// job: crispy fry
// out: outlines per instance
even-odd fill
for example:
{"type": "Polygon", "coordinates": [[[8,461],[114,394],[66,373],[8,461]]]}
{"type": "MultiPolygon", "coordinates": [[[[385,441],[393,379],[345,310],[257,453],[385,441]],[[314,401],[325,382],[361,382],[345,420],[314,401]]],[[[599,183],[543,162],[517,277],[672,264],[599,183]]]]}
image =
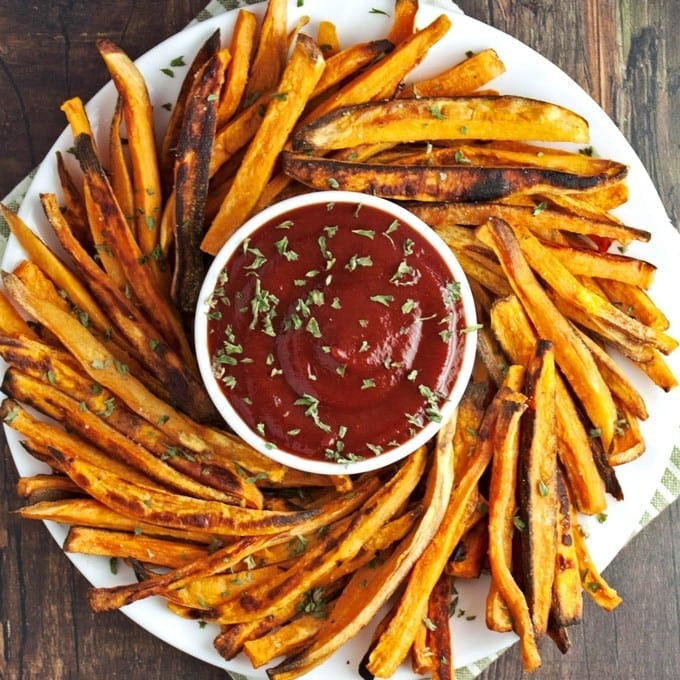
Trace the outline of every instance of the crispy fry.
{"type": "Polygon", "coordinates": [[[421,449],[406,460],[396,475],[380,488],[346,526],[331,529],[327,537],[317,547],[301,556],[295,568],[284,573],[264,586],[248,590],[238,601],[218,609],[220,623],[235,623],[251,621],[268,615],[292,601],[298,600],[304,592],[314,587],[335,565],[352,558],[358,553],[366,539],[394,514],[410,493],[422,475],[427,453],[421,449]]]}
{"type": "Polygon", "coordinates": [[[399,95],[400,98],[421,96],[422,97],[454,96],[467,95],[478,89],[506,71],[505,66],[494,49],[487,49],[479,52],[439,74],[431,78],[407,85],[399,95]]]}
{"type": "MultiPolygon", "coordinates": [[[[494,455],[490,496],[493,500],[490,505],[489,520],[489,556],[493,581],[498,589],[499,596],[505,602],[514,627],[520,637],[523,664],[525,671],[535,670],[541,663],[536,644],[536,638],[530,613],[524,595],[511,575],[509,540],[511,535],[514,512],[514,489],[511,485],[515,476],[519,436],[519,417],[525,408],[524,404],[506,400],[501,408],[500,417],[507,423],[506,427],[498,429],[500,447],[494,455]]],[[[505,626],[501,620],[501,628],[505,630],[505,626]]],[[[487,619],[491,612],[487,609],[487,619]]]]}
{"type": "Polygon", "coordinates": [[[608,222],[601,222],[559,213],[548,209],[538,212],[532,207],[489,203],[489,204],[452,203],[444,205],[408,205],[409,209],[435,228],[444,223],[468,225],[480,225],[493,216],[513,224],[521,224],[530,229],[532,225],[559,228],[566,231],[581,234],[594,234],[617,240],[625,245],[633,240],[648,242],[652,235],[646,231],[608,222]]]}
{"type": "Polygon", "coordinates": [[[340,46],[337,32],[337,28],[333,22],[325,20],[321,20],[319,24],[317,32],[317,39],[316,41],[322,51],[324,58],[328,59],[336,54],[340,51],[340,46]]]}
{"type": "Polygon", "coordinates": [[[57,169],[64,199],[64,213],[74,233],[83,246],[87,248],[93,248],[91,233],[89,227],[84,200],[80,190],[72,176],[68,170],[62,154],[58,151],[56,152],[57,164],[57,169]]]}
{"type": "Polygon", "coordinates": [[[268,91],[278,84],[285,67],[288,49],[287,20],[287,0],[270,0],[263,19],[256,52],[252,62],[244,95],[246,100],[257,93],[268,91]]]}
{"type": "Polygon", "coordinates": [[[561,627],[568,626],[580,622],[583,608],[582,597],[582,590],[579,572],[579,567],[573,537],[574,529],[571,522],[571,507],[563,473],[558,466],[557,475],[557,494],[558,500],[557,513],[557,545],[552,600],[548,633],[553,625],[561,627]]]}
{"type": "MultiPolygon", "coordinates": [[[[161,216],[162,191],[156,153],[156,147],[153,123],[153,111],[143,76],[127,55],[110,40],[104,38],[97,40],[97,47],[123,101],[123,110],[128,139],[128,147],[130,151],[135,202],[136,235],[141,253],[149,258],[159,241],[158,226],[161,216]]],[[[158,278],[158,270],[154,268],[154,277],[158,278]]]]}
{"type": "Polygon", "coordinates": [[[159,566],[175,568],[208,554],[206,546],[197,546],[187,542],[174,541],[138,534],[77,526],[70,529],[65,540],[63,548],[65,552],[79,553],[106,556],[114,558],[134,559],[159,566]]]}
{"type": "Polygon", "coordinates": [[[53,499],[57,496],[62,497],[65,495],[68,497],[80,495],[81,491],[69,478],[59,474],[40,474],[29,477],[20,477],[16,486],[16,492],[18,497],[29,500],[33,503],[49,499],[53,499]]]}
{"type": "Polygon", "coordinates": [[[626,282],[616,281],[606,278],[596,280],[599,286],[605,293],[610,301],[626,313],[632,315],[642,323],[662,331],[667,330],[670,324],[666,316],[653,302],[646,292],[626,282]]]}
{"type": "Polygon", "coordinates": [[[552,343],[539,339],[532,359],[527,369],[526,388],[528,408],[521,425],[518,476],[519,515],[525,526],[521,533],[523,586],[537,639],[542,638],[547,632],[555,571],[557,502],[555,416],[555,398],[556,384],[554,359],[552,343]]]}
{"type": "Polygon", "coordinates": [[[447,564],[446,573],[454,577],[464,579],[474,579],[479,578],[486,558],[488,547],[488,534],[486,522],[478,521],[462,536],[447,564]]]}
{"type": "MultiPolygon", "coordinates": [[[[219,29],[212,33],[199,49],[187,70],[164,133],[159,154],[159,170],[163,191],[165,196],[169,195],[174,184],[174,170],[176,151],[190,93],[193,87],[194,79],[206,63],[216,54],[220,47],[220,33],[219,29]]],[[[167,256],[170,239],[161,232],[159,240],[163,251],[167,256]]]]}
{"type": "Polygon", "coordinates": [[[610,612],[623,601],[614,589],[610,587],[600,574],[593,562],[587,548],[583,531],[578,523],[578,519],[573,508],[571,517],[572,525],[575,529],[572,533],[577,556],[581,581],[584,590],[597,605],[610,612]]]}
{"type": "Polygon", "coordinates": [[[198,73],[188,98],[183,124],[178,138],[174,173],[175,183],[175,222],[174,226],[175,262],[172,281],[171,294],[177,308],[186,315],[193,315],[197,305],[198,296],[205,273],[204,261],[199,248],[203,234],[205,205],[208,191],[209,167],[216,126],[217,103],[222,85],[229,54],[220,49],[198,73]]]}
{"type": "Polygon", "coordinates": [[[17,337],[22,336],[33,339],[37,338],[35,333],[17,311],[2,291],[0,291],[0,335],[8,337],[17,337]]]}
{"type": "Polygon", "coordinates": [[[614,441],[614,445],[608,456],[608,461],[611,466],[619,465],[637,459],[645,450],[646,446],[642,436],[637,418],[629,412],[621,402],[617,400],[618,412],[619,416],[616,423],[616,432],[617,436],[614,441]]]}
{"type": "Polygon", "coordinates": [[[418,99],[398,99],[385,102],[361,104],[337,109],[309,123],[295,134],[293,145],[295,151],[307,151],[340,149],[369,143],[449,140],[467,136],[472,139],[504,139],[584,142],[588,140],[588,126],[585,120],[568,110],[553,104],[508,95],[501,97],[425,97],[418,99]]]}
{"type": "Polygon", "coordinates": [[[227,195],[201,244],[201,249],[214,255],[233,231],[249,216],[272,172],[277,157],[319,78],[324,68],[324,62],[321,52],[311,39],[301,34],[279,85],[280,92],[271,97],[261,124],[246,153],[227,195]]]}
{"type": "Polygon", "coordinates": [[[452,166],[418,166],[386,165],[313,157],[307,155],[283,152],[283,171],[294,179],[318,190],[331,188],[369,193],[394,200],[435,202],[444,201],[493,201],[510,195],[545,191],[548,186],[554,191],[589,191],[603,182],[615,181],[605,175],[587,177],[541,169],[472,167],[464,165],[452,166]]]}
{"type": "Polygon", "coordinates": [[[496,253],[515,293],[521,301],[540,336],[553,341],[555,354],[558,365],[569,381],[573,390],[582,402],[587,413],[594,425],[601,429],[603,442],[606,448],[610,445],[614,435],[614,423],[616,419],[616,410],[610,393],[590,353],[564,317],[556,309],[534,276],[512,231],[505,222],[492,218],[477,230],[478,237],[496,253]]]}
{"type": "Polygon", "coordinates": [[[87,192],[96,204],[98,218],[101,222],[101,233],[107,246],[124,275],[125,280],[141,303],[152,322],[164,338],[176,351],[180,352],[187,365],[191,366],[194,361],[192,349],[185,335],[176,312],[170,306],[163,293],[161,293],[154,278],[153,269],[163,259],[156,250],[145,255],[136,241],[113,195],[110,183],[93,150],[90,138],[86,136],[79,136],[76,140],[77,155],[84,173],[87,192]]]}
{"type": "Polygon", "coordinates": [[[73,97],[63,102],[61,109],[64,113],[71,129],[74,139],[80,134],[87,134],[92,136],[92,132],[89,120],[82,101],[79,97],[73,97]]]}
{"type": "MultiPolygon", "coordinates": [[[[556,390],[556,398],[558,403],[556,428],[558,437],[558,454],[563,465],[578,509],[588,515],[603,511],[606,506],[604,487],[590,449],[590,441],[571,397],[562,379],[558,376],[556,390]]],[[[491,326],[503,348],[513,362],[523,365],[527,365],[534,350],[537,338],[526,313],[516,297],[512,296],[494,303],[491,310],[491,326]]]]}
{"type": "Polygon", "coordinates": [[[432,672],[432,680],[450,680],[455,677],[453,653],[451,639],[450,618],[449,611],[451,596],[451,584],[448,576],[442,572],[429,597],[426,626],[427,630],[427,645],[432,652],[433,665],[432,672]]]}
{"type": "MultiPolygon", "coordinates": [[[[389,677],[405,657],[414,639],[418,624],[426,614],[428,597],[437,580],[444,569],[447,560],[463,533],[470,500],[476,492],[479,479],[490,461],[493,452],[491,437],[500,401],[498,395],[487,410],[480,426],[476,445],[461,479],[457,482],[451,494],[446,512],[436,533],[417,561],[410,575],[404,592],[399,599],[387,628],[371,651],[367,667],[370,672],[379,677],[389,677]]],[[[453,427],[447,433],[438,437],[439,446],[445,446],[447,441],[452,442],[453,427]]]]}
{"type": "Polygon", "coordinates": [[[409,38],[415,32],[415,22],[418,9],[418,0],[395,0],[394,7],[393,23],[387,36],[387,38],[392,44],[397,45],[409,38]]]}
{"type": "MultiPolygon", "coordinates": [[[[112,117],[109,135],[109,175],[113,193],[126,219],[131,224],[134,218],[134,195],[132,181],[124,152],[121,136],[121,127],[123,114],[122,107],[122,99],[118,97],[116,106],[112,117]]],[[[77,236],[77,231],[71,222],[71,228],[77,236]]],[[[65,217],[69,220],[69,215],[65,212],[65,217]]]]}

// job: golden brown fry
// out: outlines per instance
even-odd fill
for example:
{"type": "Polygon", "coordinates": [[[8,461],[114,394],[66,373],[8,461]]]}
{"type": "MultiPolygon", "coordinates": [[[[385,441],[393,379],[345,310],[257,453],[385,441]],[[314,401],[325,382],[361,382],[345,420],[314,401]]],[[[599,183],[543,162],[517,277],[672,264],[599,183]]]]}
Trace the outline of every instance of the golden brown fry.
{"type": "Polygon", "coordinates": [[[257,27],[257,21],[255,15],[244,9],[240,9],[234,27],[230,44],[231,61],[225,75],[224,86],[219,101],[217,116],[217,127],[221,128],[233,115],[236,111],[245,91],[257,27]]]}
{"type": "Polygon", "coordinates": [[[518,477],[519,516],[524,525],[521,535],[523,587],[537,639],[542,638],[547,632],[555,571],[557,503],[555,409],[556,378],[552,342],[539,339],[533,357],[527,368],[526,391],[528,408],[521,425],[518,477]]]}
{"type": "MultiPolygon", "coordinates": [[[[121,127],[123,114],[122,107],[122,99],[118,97],[111,123],[109,135],[109,175],[113,193],[128,223],[132,226],[134,219],[134,192],[121,137],[121,127]]],[[[72,223],[69,224],[76,235],[77,231],[72,223]]],[[[65,217],[69,220],[69,215],[65,212],[65,217]]]]}
{"type": "Polygon", "coordinates": [[[74,233],[83,246],[87,248],[93,248],[91,233],[89,227],[84,200],[80,190],[72,176],[68,170],[61,152],[56,151],[57,164],[57,168],[64,201],[64,213],[74,233]]]}
{"type": "MultiPolygon", "coordinates": [[[[136,236],[142,254],[150,257],[159,241],[158,227],[161,216],[162,191],[156,153],[156,147],[153,122],[153,111],[143,76],[126,54],[110,40],[103,38],[97,41],[97,47],[123,101],[123,110],[128,139],[132,169],[135,202],[136,236]]],[[[158,270],[153,266],[154,278],[158,278],[158,270]]]]}
{"type": "Polygon", "coordinates": [[[646,292],[628,283],[601,278],[595,280],[611,302],[627,314],[633,316],[642,323],[662,331],[667,330],[670,324],[666,316],[653,302],[646,292]]]}
{"type": "Polygon", "coordinates": [[[534,207],[486,203],[471,204],[467,203],[451,203],[443,205],[423,205],[409,204],[409,209],[429,224],[436,228],[445,223],[464,225],[481,225],[491,217],[496,217],[512,224],[520,224],[529,229],[533,225],[559,229],[579,234],[593,234],[617,240],[624,244],[636,240],[647,242],[651,237],[650,232],[609,222],[601,222],[564,214],[548,209],[538,212],[534,207]]]}
{"type": "Polygon", "coordinates": [[[478,520],[472,527],[465,532],[452,554],[447,564],[445,573],[456,578],[467,579],[474,579],[479,578],[487,555],[488,545],[488,538],[487,523],[478,520]]]}
{"type": "Polygon", "coordinates": [[[583,608],[582,593],[578,561],[573,537],[574,529],[572,525],[571,506],[563,473],[558,467],[557,478],[558,512],[557,517],[557,545],[552,600],[548,633],[553,625],[561,627],[568,626],[580,622],[583,608]]]}
{"type": "Polygon", "coordinates": [[[277,86],[286,65],[288,46],[287,17],[287,0],[270,0],[263,19],[256,52],[252,62],[244,95],[246,100],[258,93],[266,92],[277,86]]]}
{"type": "Polygon", "coordinates": [[[291,58],[278,85],[279,91],[270,98],[264,117],[246,153],[227,195],[201,244],[201,249],[214,255],[233,231],[250,215],[262,190],[271,176],[276,160],[323,70],[324,62],[321,52],[312,40],[305,35],[301,35],[291,58]]]}
{"type": "MultiPolygon", "coordinates": [[[[494,455],[490,496],[489,519],[489,557],[493,582],[498,589],[499,596],[505,603],[514,628],[520,637],[523,664],[525,671],[534,670],[540,666],[541,662],[536,643],[536,638],[530,613],[524,596],[511,574],[509,541],[512,534],[515,503],[513,482],[516,478],[516,464],[518,456],[519,434],[519,417],[525,408],[524,404],[506,400],[501,407],[500,417],[506,425],[498,428],[499,447],[494,455]]],[[[487,608],[487,620],[490,612],[487,608]]]]}
{"type": "Polygon", "coordinates": [[[218,609],[220,623],[233,623],[246,622],[267,616],[277,609],[297,600],[307,591],[316,586],[336,565],[353,558],[359,551],[367,539],[387,520],[391,517],[406,500],[422,475],[426,459],[426,451],[422,449],[408,458],[397,473],[373,495],[358,513],[345,525],[332,528],[325,539],[315,548],[302,555],[294,567],[262,587],[252,588],[237,601],[218,609]]]}
{"type": "MultiPolygon", "coordinates": [[[[186,73],[166,127],[164,133],[159,154],[159,169],[164,196],[169,196],[174,184],[174,174],[175,154],[185,113],[195,76],[208,61],[216,54],[220,47],[220,31],[216,29],[200,47],[186,73]]],[[[167,255],[170,239],[161,230],[159,240],[163,253],[167,255]]]]}
{"type": "Polygon", "coordinates": [[[442,572],[429,597],[426,626],[427,630],[426,641],[432,653],[433,666],[432,671],[432,680],[448,680],[455,679],[453,652],[451,638],[450,616],[451,584],[448,575],[442,572]]]}
{"type": "MultiPolygon", "coordinates": [[[[380,637],[370,653],[367,667],[370,672],[380,677],[390,677],[409,651],[416,633],[418,624],[426,614],[429,595],[445,566],[447,560],[463,533],[471,499],[476,501],[477,483],[492,457],[492,433],[501,399],[498,395],[487,410],[480,426],[476,445],[461,479],[455,482],[444,517],[437,531],[415,564],[385,632],[380,637]]],[[[437,443],[441,446],[453,440],[453,427],[446,434],[438,435],[437,443]]],[[[498,394],[506,394],[504,389],[498,394]]]]}
{"type": "Polygon", "coordinates": [[[415,31],[415,22],[419,4],[417,0],[395,0],[394,7],[393,22],[389,32],[387,38],[392,44],[397,45],[408,39],[415,31]]]}
{"type": "Polygon", "coordinates": [[[228,53],[220,49],[200,70],[195,79],[187,101],[184,119],[177,144],[174,177],[175,222],[174,226],[175,262],[172,280],[171,293],[177,309],[187,315],[193,315],[197,306],[198,296],[205,273],[204,261],[200,249],[200,243],[203,236],[205,206],[208,190],[210,160],[216,125],[217,104],[228,59],[228,53]]]}
{"type": "Polygon", "coordinates": [[[400,98],[421,96],[419,97],[457,96],[470,94],[506,71],[505,66],[494,49],[485,49],[471,56],[436,76],[407,85],[399,95],[400,98]]]}
{"type": "Polygon", "coordinates": [[[573,508],[571,518],[574,529],[572,533],[577,556],[581,581],[584,590],[597,605],[610,612],[623,601],[614,589],[610,587],[600,574],[592,560],[587,547],[584,534],[573,508]]]}
{"type": "Polygon", "coordinates": [[[65,291],[72,304],[87,315],[89,322],[100,332],[110,334],[111,339],[123,348],[127,344],[113,327],[110,320],[97,303],[81,280],[69,269],[65,266],[33,231],[14,213],[4,206],[0,206],[3,215],[7,221],[12,232],[28,255],[31,261],[47,274],[58,289],[65,291]]]}
{"type": "MultiPolygon", "coordinates": [[[[195,531],[185,528],[178,530],[138,521],[115,512],[92,498],[82,497],[66,499],[59,501],[44,501],[20,508],[15,512],[24,518],[38,520],[50,520],[64,524],[75,525],[126,532],[141,533],[152,536],[160,536],[207,545],[211,543],[215,545],[219,543],[218,538],[207,532],[195,531]]],[[[83,493],[78,486],[74,485],[79,493],[83,493]]]]}
{"type": "MultiPolygon", "coordinates": [[[[592,455],[589,438],[581,421],[573,401],[562,379],[558,376],[556,398],[558,402],[556,427],[558,438],[558,453],[565,470],[573,496],[579,510],[588,514],[595,514],[604,510],[606,506],[603,483],[592,455]]],[[[537,338],[527,315],[519,301],[514,295],[494,303],[491,310],[491,326],[503,348],[513,362],[523,365],[527,365],[534,350],[537,338]]]]}
{"type": "Polygon", "coordinates": [[[473,455],[478,441],[479,431],[486,408],[491,398],[490,386],[487,382],[469,383],[459,404],[455,431],[453,437],[454,469],[454,481],[461,479],[473,455]]]}
{"type": "Polygon", "coordinates": [[[316,41],[322,51],[324,58],[328,59],[336,54],[340,51],[340,46],[337,32],[337,28],[333,22],[325,20],[321,20],[319,24],[317,32],[317,37],[316,41]]]}
{"type": "Polygon", "coordinates": [[[80,134],[87,134],[92,136],[92,132],[89,120],[82,101],[79,97],[73,97],[63,102],[61,109],[64,113],[71,129],[74,139],[80,134]]]}
{"type": "Polygon", "coordinates": [[[6,337],[13,338],[21,336],[32,339],[38,338],[35,333],[13,306],[2,291],[0,291],[0,335],[6,337]]]}
{"type": "Polygon", "coordinates": [[[207,547],[198,546],[185,541],[169,540],[138,534],[94,528],[75,526],[70,529],[65,540],[63,550],[67,552],[106,556],[112,558],[135,559],[145,563],[172,568],[176,568],[207,554],[207,547]]]}
{"type": "Polygon", "coordinates": [[[84,173],[87,192],[95,203],[104,241],[124,275],[126,283],[139,300],[151,321],[166,342],[181,354],[187,366],[192,366],[195,360],[192,349],[185,335],[176,311],[172,309],[164,294],[160,290],[154,277],[154,269],[162,260],[162,256],[158,253],[158,249],[145,255],[136,241],[113,195],[110,183],[93,150],[90,138],[83,135],[76,139],[77,155],[84,173]]]}
{"type": "Polygon", "coordinates": [[[69,478],[59,474],[40,474],[29,477],[20,477],[16,486],[17,497],[29,500],[33,503],[66,496],[68,497],[81,495],[81,490],[69,478]]]}
{"type": "Polygon", "coordinates": [[[352,577],[340,596],[335,606],[332,619],[321,630],[313,643],[298,656],[287,659],[269,672],[272,678],[296,677],[321,663],[365,626],[389,597],[393,594],[401,581],[408,573],[435,533],[442,519],[450,496],[452,480],[453,449],[448,445],[439,445],[428,475],[423,503],[425,510],[418,525],[401,541],[381,564],[361,567],[352,577]],[[357,602],[363,605],[357,609],[357,602]]]}
{"type": "Polygon", "coordinates": [[[533,323],[540,337],[553,341],[556,360],[594,425],[601,429],[603,442],[606,448],[610,445],[614,435],[614,423],[616,419],[616,411],[611,394],[600,373],[590,353],[568,322],[558,311],[536,279],[511,228],[501,220],[492,218],[476,231],[479,239],[494,250],[515,292],[533,323]]]}
{"type": "Polygon", "coordinates": [[[370,143],[449,140],[467,136],[471,139],[504,139],[584,142],[588,140],[588,125],[584,119],[571,111],[546,102],[507,95],[499,97],[425,97],[418,99],[399,99],[375,103],[360,104],[335,110],[309,123],[295,134],[293,145],[295,151],[333,150],[370,143]]]}

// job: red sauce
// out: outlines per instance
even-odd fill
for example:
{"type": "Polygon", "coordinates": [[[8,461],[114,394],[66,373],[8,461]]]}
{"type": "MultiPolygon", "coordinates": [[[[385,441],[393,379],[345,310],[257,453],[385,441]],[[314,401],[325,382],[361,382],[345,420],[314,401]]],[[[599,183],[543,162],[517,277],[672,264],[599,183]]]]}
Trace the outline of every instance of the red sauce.
{"type": "Polygon", "coordinates": [[[405,442],[431,420],[440,419],[439,410],[458,373],[463,352],[465,321],[456,283],[451,280],[450,270],[435,248],[408,225],[375,208],[352,202],[301,207],[257,230],[227,262],[210,302],[208,341],[213,370],[226,397],[245,422],[273,446],[305,458],[346,462],[371,457],[405,442]]]}

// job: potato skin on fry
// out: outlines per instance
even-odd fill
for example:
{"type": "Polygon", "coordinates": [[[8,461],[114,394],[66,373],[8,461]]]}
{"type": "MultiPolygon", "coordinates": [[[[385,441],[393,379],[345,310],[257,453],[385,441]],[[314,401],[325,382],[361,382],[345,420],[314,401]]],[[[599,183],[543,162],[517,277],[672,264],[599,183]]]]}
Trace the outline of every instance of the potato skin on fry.
{"type": "Polygon", "coordinates": [[[363,163],[326,158],[312,158],[306,155],[282,152],[283,171],[294,179],[318,190],[336,189],[362,192],[396,200],[439,201],[493,201],[513,195],[526,193],[587,191],[613,180],[605,174],[586,177],[556,171],[537,168],[506,168],[474,167],[466,165],[450,166],[412,166],[363,163]]]}

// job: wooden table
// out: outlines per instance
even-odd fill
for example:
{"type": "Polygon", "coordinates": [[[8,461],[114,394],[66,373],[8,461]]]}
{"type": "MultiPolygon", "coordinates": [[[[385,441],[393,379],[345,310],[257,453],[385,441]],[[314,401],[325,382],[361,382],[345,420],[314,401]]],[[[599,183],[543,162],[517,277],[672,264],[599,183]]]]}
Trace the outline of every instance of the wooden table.
{"type": "MultiPolygon", "coordinates": [[[[536,0],[460,0],[459,5],[468,13],[522,40],[557,64],[593,95],[619,126],[647,167],[675,224],[680,210],[680,116],[680,14],[675,0],[564,0],[555,3],[536,0]]],[[[2,623],[0,677],[10,680],[124,678],[223,678],[225,673],[174,650],[139,628],[119,613],[92,615],[86,603],[86,582],[71,566],[41,524],[21,521],[9,513],[20,504],[13,490],[17,474],[4,444],[0,471],[0,619],[2,623]]],[[[49,1],[3,0],[0,11],[0,197],[4,195],[41,160],[65,124],[58,107],[65,98],[78,94],[86,101],[106,81],[106,73],[92,46],[98,36],[108,35],[134,57],[181,28],[204,6],[204,0],[49,1]]],[[[533,676],[538,679],[673,678],[680,667],[680,506],[676,503],[635,539],[618,556],[605,574],[625,600],[612,615],[586,604],[585,623],[572,631],[573,648],[564,658],[547,643],[543,645],[544,668],[533,676]]],[[[482,678],[496,680],[522,677],[519,655],[516,647],[485,671],[482,678]]]]}

